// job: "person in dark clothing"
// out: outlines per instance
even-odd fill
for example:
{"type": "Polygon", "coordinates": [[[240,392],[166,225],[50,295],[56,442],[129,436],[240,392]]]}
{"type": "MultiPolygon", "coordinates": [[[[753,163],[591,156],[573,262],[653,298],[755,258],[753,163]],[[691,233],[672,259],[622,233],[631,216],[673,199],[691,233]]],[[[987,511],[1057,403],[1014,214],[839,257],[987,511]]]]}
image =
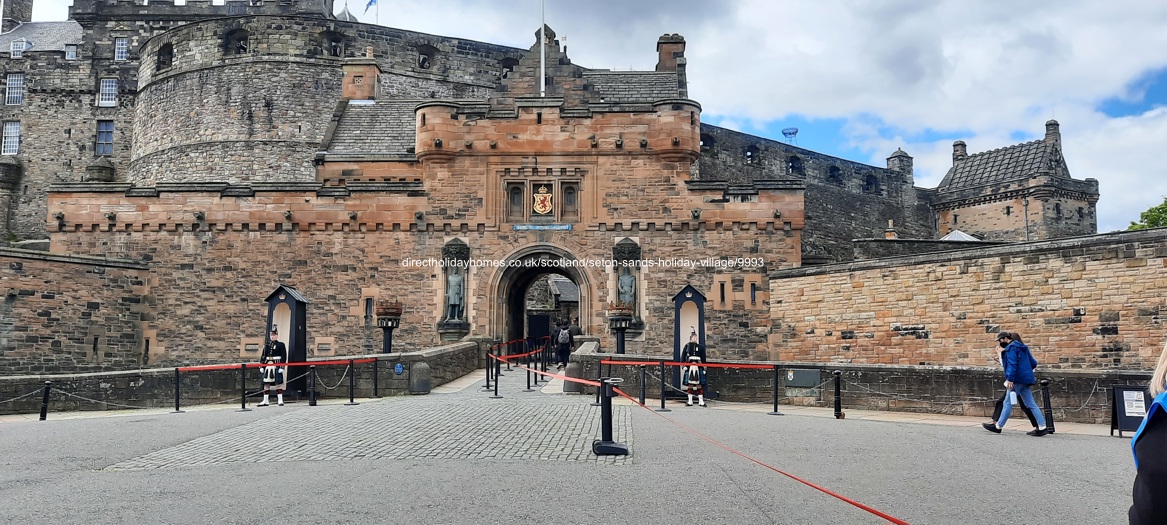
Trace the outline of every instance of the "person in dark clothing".
{"type": "Polygon", "coordinates": [[[1129,525],[1167,524],[1167,413],[1164,406],[1167,401],[1167,345],[1161,354],[1150,384],[1149,390],[1154,399],[1141,426],[1132,439],[1132,448],[1136,469],[1136,475],[1132,490],[1133,503],[1128,512],[1129,525]]]}
{"type": "MultiPolygon", "coordinates": [[[[999,418],[1002,410],[1010,396],[1010,390],[1005,390],[1000,398],[995,402],[994,409],[992,416],[992,421],[996,422],[999,418]]],[[[1022,411],[1030,421],[1033,428],[1037,430],[1038,424],[1031,410],[1024,404],[1018,404],[1022,411]]],[[[1005,352],[1002,350],[997,356],[998,361],[1004,366],[1004,362],[1005,352]]],[[[1020,341],[1020,336],[1015,333],[1011,333],[1012,337],[1016,340],[1020,341]]]]}
{"type": "MultiPolygon", "coordinates": [[[[263,376],[263,401],[256,406],[269,406],[270,390],[275,389],[277,393],[277,402],[279,406],[284,406],[283,393],[286,388],[286,382],[287,366],[267,366],[262,368],[263,376]]],[[[261,363],[271,364],[288,363],[288,356],[285,344],[278,340],[278,332],[274,326],[270,332],[268,340],[261,356],[261,363]]]]}
{"type": "Polygon", "coordinates": [[[561,322],[558,330],[555,335],[555,340],[557,351],[557,358],[558,368],[565,368],[568,362],[574,343],[574,338],[566,322],[561,322]]]}

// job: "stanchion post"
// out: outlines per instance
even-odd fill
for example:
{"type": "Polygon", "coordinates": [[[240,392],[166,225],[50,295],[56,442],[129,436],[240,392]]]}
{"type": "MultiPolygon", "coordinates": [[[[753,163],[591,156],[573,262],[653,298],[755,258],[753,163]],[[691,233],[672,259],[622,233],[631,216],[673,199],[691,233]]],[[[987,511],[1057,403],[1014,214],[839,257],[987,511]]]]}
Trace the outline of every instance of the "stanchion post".
{"type": "Polygon", "coordinates": [[[778,365],[773,365],[773,380],[774,384],[773,399],[773,411],[768,413],[768,415],[785,415],[778,409],[779,401],[779,391],[780,373],[778,365]]]}
{"type": "Polygon", "coordinates": [[[512,349],[513,341],[508,341],[504,351],[507,358],[506,363],[506,369],[508,372],[511,371],[511,366],[509,357],[513,354],[512,349]]]}
{"type": "Polygon", "coordinates": [[[374,358],[373,363],[373,397],[376,398],[380,397],[379,394],[379,381],[378,377],[379,373],[379,359],[374,358]]]}
{"type": "Polygon", "coordinates": [[[499,384],[499,375],[501,371],[501,360],[496,356],[494,361],[495,371],[494,394],[489,398],[494,399],[499,399],[503,397],[498,394],[499,384]]]}
{"type": "Polygon", "coordinates": [[[614,442],[613,436],[612,409],[612,397],[614,397],[613,385],[623,381],[619,378],[609,378],[605,377],[600,379],[601,403],[601,440],[592,444],[593,453],[597,455],[628,455],[628,449],[626,445],[614,442]]]}
{"type": "Polygon", "coordinates": [[[665,408],[665,401],[666,389],[665,376],[666,372],[665,365],[665,361],[661,360],[659,363],[660,369],[661,384],[660,395],[660,408],[655,410],[658,412],[668,412],[672,410],[665,408]]]}
{"type": "Polygon", "coordinates": [[[41,421],[45,421],[47,417],[48,406],[51,389],[51,381],[46,381],[45,383],[40,414],[39,419],[41,421]]]}
{"type": "Polygon", "coordinates": [[[356,373],[354,360],[350,358],[349,363],[349,368],[350,372],[349,377],[349,394],[350,399],[346,406],[350,406],[357,405],[354,398],[355,382],[355,377],[356,373]]]}
{"type": "Polygon", "coordinates": [[[317,406],[316,391],[316,365],[310,365],[309,388],[309,406],[317,406]]]}
{"type": "Polygon", "coordinates": [[[1055,432],[1054,420],[1049,390],[1049,380],[1044,379],[1039,382],[1042,386],[1042,392],[1044,411],[1044,417],[1046,421],[1047,433],[1052,434],[1055,432]]]}
{"type": "Polygon", "coordinates": [[[526,371],[526,377],[527,385],[523,392],[531,392],[535,391],[531,387],[531,372],[528,366],[525,371],[526,371]]]}
{"type": "Polygon", "coordinates": [[[181,413],[180,406],[180,369],[176,367],[175,370],[175,413],[181,413]]]}
{"type": "Polygon", "coordinates": [[[486,370],[486,383],[483,391],[490,391],[492,387],[492,372],[493,362],[491,359],[492,355],[488,349],[486,356],[487,363],[485,368],[486,370]]]}
{"type": "Polygon", "coordinates": [[[241,383],[241,409],[237,411],[250,411],[246,405],[246,399],[247,395],[246,390],[246,363],[241,363],[240,367],[241,375],[240,381],[241,383]]]}
{"type": "MultiPolygon", "coordinates": [[[[591,406],[601,406],[602,402],[601,401],[602,385],[598,385],[596,390],[596,394],[595,401],[589,405],[591,406]]],[[[602,383],[603,377],[603,368],[602,359],[597,362],[597,381],[602,383]]]]}
{"type": "Polygon", "coordinates": [[[640,388],[639,401],[640,405],[644,405],[646,401],[646,365],[639,365],[640,371],[640,388]]]}
{"type": "Polygon", "coordinates": [[[844,418],[841,407],[841,371],[838,370],[833,371],[834,379],[834,416],[836,419],[840,419],[844,418]]]}

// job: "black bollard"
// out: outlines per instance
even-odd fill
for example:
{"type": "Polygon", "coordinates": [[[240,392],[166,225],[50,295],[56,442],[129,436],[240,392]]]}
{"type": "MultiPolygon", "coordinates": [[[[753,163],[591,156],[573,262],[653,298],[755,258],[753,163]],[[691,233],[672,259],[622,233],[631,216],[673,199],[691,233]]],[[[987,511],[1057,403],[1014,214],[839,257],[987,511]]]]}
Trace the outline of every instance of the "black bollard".
{"type": "Polygon", "coordinates": [[[773,378],[774,385],[773,398],[773,411],[768,413],[768,415],[785,415],[780,412],[778,407],[779,403],[779,393],[778,393],[780,378],[780,374],[778,365],[774,365],[773,370],[774,373],[773,378]]]}
{"type": "Polygon", "coordinates": [[[640,387],[639,404],[643,406],[646,401],[646,365],[640,365],[640,387]]]}
{"type": "Polygon", "coordinates": [[[316,365],[310,365],[309,386],[309,406],[317,406],[316,389],[316,365]]]}
{"type": "Polygon", "coordinates": [[[1044,408],[1043,413],[1047,426],[1046,430],[1048,434],[1053,434],[1055,430],[1052,408],[1049,391],[1049,380],[1045,379],[1041,380],[1043,401],[1044,408]]]}
{"type": "Polygon", "coordinates": [[[379,374],[379,359],[374,359],[373,364],[373,398],[381,397],[379,395],[378,372],[379,374]]]}
{"type": "Polygon", "coordinates": [[[349,362],[349,368],[350,372],[349,377],[349,389],[350,399],[349,403],[346,403],[346,406],[359,405],[354,401],[355,379],[356,372],[355,367],[354,360],[350,359],[349,362]]]}
{"type": "Polygon", "coordinates": [[[666,389],[665,376],[666,372],[665,365],[665,361],[659,361],[661,382],[660,397],[661,408],[654,410],[658,412],[668,412],[672,410],[665,408],[665,401],[666,389]]]}
{"type": "Polygon", "coordinates": [[[494,363],[495,371],[494,394],[489,398],[493,399],[498,399],[503,397],[498,394],[500,379],[499,381],[499,376],[501,372],[501,360],[496,357],[494,363]]]}
{"type": "Polygon", "coordinates": [[[180,406],[180,369],[176,367],[175,370],[175,413],[181,413],[180,406]]]}
{"type": "Polygon", "coordinates": [[[527,387],[522,392],[531,392],[535,391],[531,388],[531,373],[530,368],[526,368],[526,375],[527,387]]]}
{"type": "Polygon", "coordinates": [[[237,411],[250,411],[246,405],[246,399],[247,395],[246,390],[246,363],[241,363],[240,367],[241,373],[241,409],[237,411]]]}
{"type": "Polygon", "coordinates": [[[513,341],[508,341],[504,351],[507,358],[506,363],[506,369],[508,372],[511,371],[511,364],[509,358],[514,352],[512,351],[513,341]]]}
{"type": "Polygon", "coordinates": [[[486,369],[486,383],[483,391],[490,391],[492,388],[492,370],[493,362],[491,359],[492,355],[489,351],[486,355],[487,362],[486,369]]]}
{"type": "Polygon", "coordinates": [[[46,381],[45,384],[39,420],[44,422],[47,418],[48,405],[51,389],[51,381],[46,381]]]}
{"type": "Polygon", "coordinates": [[[615,395],[613,385],[624,381],[619,378],[600,378],[601,385],[599,389],[602,393],[601,398],[601,440],[593,442],[592,449],[595,455],[628,455],[628,449],[625,444],[613,442],[612,399],[615,395]]]}
{"type": "Polygon", "coordinates": [[[841,407],[841,371],[837,370],[833,371],[834,379],[834,417],[841,420],[844,416],[841,407]]]}
{"type": "MultiPolygon", "coordinates": [[[[596,396],[595,401],[589,405],[592,406],[601,406],[602,404],[601,397],[602,387],[597,385],[596,396]]],[[[603,362],[597,361],[597,381],[602,382],[603,374],[602,375],[603,367],[603,362]]]]}

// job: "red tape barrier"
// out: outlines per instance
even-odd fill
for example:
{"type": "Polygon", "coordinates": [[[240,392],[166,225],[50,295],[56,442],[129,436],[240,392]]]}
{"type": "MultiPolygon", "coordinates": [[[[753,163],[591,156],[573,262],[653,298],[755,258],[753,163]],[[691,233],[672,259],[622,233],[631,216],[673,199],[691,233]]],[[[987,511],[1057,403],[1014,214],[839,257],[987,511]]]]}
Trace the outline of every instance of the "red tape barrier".
{"type": "MultiPolygon", "coordinates": [[[[729,452],[811,488],[886,520],[896,525],[910,525],[909,523],[854,500],[803,479],[745,454],[719,442],[701,433],[667,417],[643,404],[618,388],[613,387],[614,391],[634,404],[648,410],[652,413],[706,441],[729,452]]],[[[569,377],[564,374],[555,374],[547,373],[521,365],[514,365],[519,368],[529,370],[535,373],[568,381],[599,387],[600,382],[569,377]]],[[[722,363],[706,363],[699,366],[710,366],[728,368],[757,368],[772,369],[774,365],[758,365],[752,364],[734,365],[722,363]]],[[[654,365],[659,366],[660,361],[654,361],[601,360],[601,364],[617,364],[654,365]]],[[[690,363],[674,362],[664,362],[670,366],[690,366],[690,363]]]]}
{"type": "Polygon", "coordinates": [[[179,372],[214,370],[237,370],[241,368],[260,368],[271,366],[287,367],[288,366],[310,366],[337,365],[360,364],[368,363],[378,360],[375,358],[364,358],[366,359],[348,360],[337,360],[306,362],[272,363],[239,363],[227,365],[200,365],[194,366],[178,367],[179,372]]]}
{"type": "MultiPolygon", "coordinates": [[[[761,369],[772,370],[775,365],[751,364],[717,363],[708,362],[696,364],[695,366],[711,368],[730,368],[753,369],[761,369]]],[[[660,366],[661,361],[612,360],[604,359],[599,364],[614,365],[627,365],[660,366]]],[[[694,365],[694,363],[686,362],[664,361],[665,366],[680,366],[685,367],[694,365]]]]}

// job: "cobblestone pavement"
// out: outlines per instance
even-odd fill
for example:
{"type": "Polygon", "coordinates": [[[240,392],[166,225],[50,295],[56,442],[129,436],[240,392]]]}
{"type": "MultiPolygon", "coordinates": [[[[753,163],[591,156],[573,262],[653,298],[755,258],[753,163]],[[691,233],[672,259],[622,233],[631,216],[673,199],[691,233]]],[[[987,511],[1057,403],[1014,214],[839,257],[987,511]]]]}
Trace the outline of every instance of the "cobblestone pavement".
{"type": "MultiPolygon", "coordinates": [[[[600,434],[599,409],[576,397],[541,395],[537,393],[519,393],[500,399],[488,399],[486,394],[472,387],[457,393],[414,397],[367,400],[356,406],[322,405],[309,410],[295,410],[230,429],[112,465],[108,470],[126,470],[170,468],[238,462],[319,461],[367,459],[496,459],[572,461],[622,463],[629,460],[629,456],[596,456],[590,453],[591,442],[600,434]],[[302,434],[284,432],[287,428],[311,429],[307,441],[302,434]]],[[[627,444],[632,438],[630,407],[614,407],[614,430],[627,444]]],[[[265,407],[256,409],[275,411],[288,407],[265,407]]]]}

